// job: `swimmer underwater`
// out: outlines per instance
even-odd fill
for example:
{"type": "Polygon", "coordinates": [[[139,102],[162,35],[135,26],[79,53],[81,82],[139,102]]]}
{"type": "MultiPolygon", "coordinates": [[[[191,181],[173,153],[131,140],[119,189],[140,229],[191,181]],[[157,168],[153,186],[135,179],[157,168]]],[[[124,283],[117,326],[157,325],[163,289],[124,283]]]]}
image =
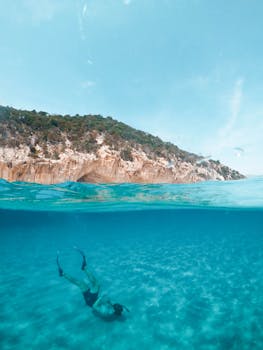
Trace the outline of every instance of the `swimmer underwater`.
{"type": "Polygon", "coordinates": [[[84,298],[85,302],[87,306],[91,307],[96,315],[106,319],[115,319],[121,316],[124,310],[129,311],[124,305],[117,303],[112,303],[108,297],[104,296],[100,297],[99,294],[100,290],[100,286],[97,280],[88,268],[85,255],[81,250],[75,248],[82,256],[82,264],[81,268],[87,276],[90,283],[88,285],[85,281],[79,280],[64,272],[60,264],[59,260],[59,256],[57,253],[57,258],[56,260],[58,268],[59,276],[65,278],[74,285],[78,286],[84,298]]]}

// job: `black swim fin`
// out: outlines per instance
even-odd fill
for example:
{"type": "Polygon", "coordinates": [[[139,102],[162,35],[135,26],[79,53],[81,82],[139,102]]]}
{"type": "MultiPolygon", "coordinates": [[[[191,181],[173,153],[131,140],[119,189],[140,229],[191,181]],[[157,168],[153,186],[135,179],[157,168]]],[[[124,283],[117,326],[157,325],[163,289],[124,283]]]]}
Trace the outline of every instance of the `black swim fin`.
{"type": "Polygon", "coordinates": [[[124,309],[128,312],[130,312],[130,310],[124,305],[122,305],[124,309]]]}
{"type": "Polygon", "coordinates": [[[58,267],[59,276],[62,277],[64,273],[62,268],[61,267],[60,263],[59,262],[59,253],[57,252],[56,262],[58,267]]]}
{"type": "Polygon", "coordinates": [[[87,265],[86,258],[86,257],[83,251],[76,247],[73,248],[76,250],[81,254],[83,261],[82,260],[81,270],[84,270],[87,265]]]}

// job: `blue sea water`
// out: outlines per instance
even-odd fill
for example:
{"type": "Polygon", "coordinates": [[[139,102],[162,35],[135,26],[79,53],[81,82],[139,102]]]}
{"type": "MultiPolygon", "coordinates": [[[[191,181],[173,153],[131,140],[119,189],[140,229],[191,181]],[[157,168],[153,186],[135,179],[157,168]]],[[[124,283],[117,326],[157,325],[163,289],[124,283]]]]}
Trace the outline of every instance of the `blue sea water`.
{"type": "Polygon", "coordinates": [[[237,349],[263,350],[263,178],[253,178],[234,182],[211,182],[189,185],[96,185],[73,183],[49,186],[33,184],[0,182],[0,350],[23,349],[118,350],[149,349],[153,350],[188,349],[237,349]],[[77,246],[85,251],[89,265],[101,283],[102,294],[107,294],[112,300],[126,305],[131,311],[112,323],[98,317],[86,306],[78,288],[58,276],[56,265],[56,251],[60,251],[61,263],[65,271],[79,278],[84,278],[80,268],[81,258],[72,246],[77,246]]]}

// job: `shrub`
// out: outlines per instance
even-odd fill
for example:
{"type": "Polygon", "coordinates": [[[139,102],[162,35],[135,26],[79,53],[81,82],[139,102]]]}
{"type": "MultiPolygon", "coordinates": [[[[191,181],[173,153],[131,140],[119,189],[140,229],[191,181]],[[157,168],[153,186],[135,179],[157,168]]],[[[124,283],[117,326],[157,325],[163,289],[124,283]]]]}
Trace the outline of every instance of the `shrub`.
{"type": "MultiPolygon", "coordinates": [[[[132,156],[130,148],[134,147],[139,150],[143,150],[147,155],[153,159],[159,156],[169,158],[177,157],[189,161],[193,162],[197,159],[196,155],[181,150],[176,146],[168,142],[163,142],[160,138],[135,129],[110,117],[104,118],[100,115],[86,115],[82,117],[77,114],[73,117],[69,116],[51,115],[43,111],[39,112],[34,111],[19,110],[9,107],[0,107],[0,146],[7,145],[13,147],[16,145],[22,144],[30,146],[30,140],[33,136],[38,140],[38,144],[43,148],[45,144],[49,143],[55,145],[65,144],[66,138],[72,142],[73,148],[82,152],[95,152],[99,147],[96,141],[95,135],[103,133],[105,135],[104,139],[104,143],[108,145],[113,149],[121,150],[121,155],[122,159],[132,161],[132,156]]],[[[49,153],[45,150],[45,156],[49,153]]]]}
{"type": "Polygon", "coordinates": [[[123,160],[128,161],[133,161],[133,157],[131,151],[131,149],[129,148],[125,148],[127,149],[122,149],[120,153],[120,156],[123,160]]]}

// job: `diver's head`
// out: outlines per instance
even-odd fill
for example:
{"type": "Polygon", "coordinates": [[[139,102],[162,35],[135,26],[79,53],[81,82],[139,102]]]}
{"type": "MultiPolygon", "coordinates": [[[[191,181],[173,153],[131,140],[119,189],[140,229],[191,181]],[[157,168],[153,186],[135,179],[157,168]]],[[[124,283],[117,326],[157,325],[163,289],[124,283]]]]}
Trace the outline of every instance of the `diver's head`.
{"type": "Polygon", "coordinates": [[[124,309],[122,305],[117,303],[116,303],[111,306],[113,306],[115,315],[120,316],[121,316],[124,309]]]}

